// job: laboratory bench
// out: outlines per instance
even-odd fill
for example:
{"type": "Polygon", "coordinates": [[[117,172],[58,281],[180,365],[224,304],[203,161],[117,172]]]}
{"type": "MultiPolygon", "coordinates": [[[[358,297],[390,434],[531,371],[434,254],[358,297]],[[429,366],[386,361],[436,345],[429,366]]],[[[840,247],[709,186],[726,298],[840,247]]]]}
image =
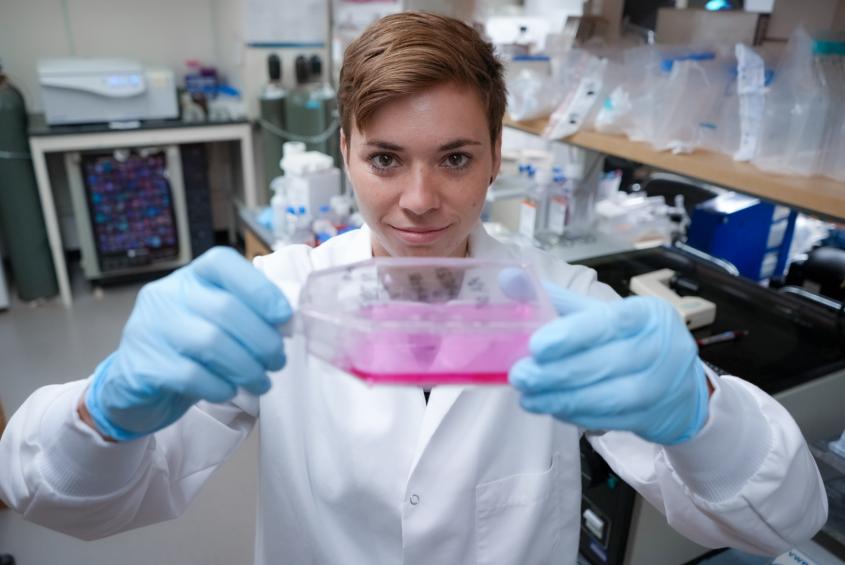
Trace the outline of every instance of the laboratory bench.
{"type": "MultiPolygon", "coordinates": [[[[596,257],[634,250],[636,246],[628,241],[612,235],[599,232],[595,232],[586,235],[574,237],[570,236],[562,239],[558,244],[546,249],[552,255],[564,261],[571,263],[596,257]]],[[[278,244],[273,233],[258,221],[259,209],[238,206],[238,217],[244,240],[244,254],[250,261],[256,256],[269,254],[277,248],[278,244]]],[[[489,234],[500,241],[507,242],[512,241],[515,235],[499,223],[484,223],[489,234]]]]}
{"type": "Polygon", "coordinates": [[[238,205],[237,208],[240,231],[243,235],[244,241],[244,256],[251,261],[257,256],[266,255],[272,252],[276,243],[276,239],[271,230],[268,229],[258,221],[259,209],[253,208],[238,205]]]}
{"type": "Polygon", "coordinates": [[[189,122],[177,120],[145,120],[124,124],[125,128],[121,127],[116,128],[107,123],[51,126],[46,123],[43,114],[32,114],[29,119],[28,133],[32,160],[61,300],[68,307],[72,302],[72,295],[59,224],[46,157],[48,153],[64,153],[92,150],[107,150],[136,147],[165,146],[219,142],[235,142],[239,144],[240,164],[239,168],[243,202],[246,207],[257,207],[259,199],[253,160],[252,125],[246,120],[189,122]]]}

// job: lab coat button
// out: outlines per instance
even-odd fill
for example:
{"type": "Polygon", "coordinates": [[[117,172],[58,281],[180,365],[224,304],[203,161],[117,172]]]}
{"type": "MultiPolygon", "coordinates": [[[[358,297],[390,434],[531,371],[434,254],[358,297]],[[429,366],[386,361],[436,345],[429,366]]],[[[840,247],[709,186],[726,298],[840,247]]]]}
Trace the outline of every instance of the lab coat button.
{"type": "Polygon", "coordinates": [[[420,498],[417,494],[412,494],[409,500],[411,505],[415,505],[419,504],[420,498]]]}

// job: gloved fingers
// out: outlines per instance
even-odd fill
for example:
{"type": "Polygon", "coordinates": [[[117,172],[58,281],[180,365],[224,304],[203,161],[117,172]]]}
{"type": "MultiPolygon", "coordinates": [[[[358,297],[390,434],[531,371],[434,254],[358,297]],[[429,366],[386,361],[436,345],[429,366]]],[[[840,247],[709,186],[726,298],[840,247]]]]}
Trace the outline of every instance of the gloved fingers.
{"type": "Polygon", "coordinates": [[[159,372],[146,376],[145,382],[154,383],[161,390],[168,391],[195,400],[204,400],[215,403],[224,402],[234,397],[237,392],[237,387],[232,383],[211,372],[208,368],[190,357],[173,355],[170,361],[171,372],[164,376],[159,372]]]}
{"type": "Polygon", "coordinates": [[[641,335],[612,341],[543,363],[538,363],[532,358],[526,358],[515,364],[510,373],[510,383],[521,392],[532,394],[580,388],[602,381],[623,378],[643,371],[654,364],[660,353],[660,342],[655,339],[642,339],[641,335]]]}
{"type": "Polygon", "coordinates": [[[498,279],[498,284],[505,295],[512,300],[523,303],[533,302],[536,298],[536,292],[531,278],[527,272],[523,269],[515,267],[508,267],[499,272],[498,279]]]}
{"type": "Polygon", "coordinates": [[[235,295],[223,289],[202,285],[198,285],[186,295],[187,306],[196,316],[209,322],[236,341],[246,350],[250,352],[266,371],[280,370],[284,365],[284,356],[283,341],[277,329],[259,316],[235,295]]]}
{"type": "Polygon", "coordinates": [[[193,262],[193,271],[197,276],[213,285],[227,290],[235,295],[256,313],[272,325],[280,325],[286,323],[292,315],[291,307],[281,290],[262,273],[233,249],[224,247],[215,247],[202,255],[193,262]]]}
{"type": "Polygon", "coordinates": [[[638,388],[641,384],[636,380],[621,380],[617,381],[605,381],[581,388],[535,394],[524,394],[521,399],[521,407],[530,412],[551,414],[560,419],[588,429],[630,429],[649,416],[649,408],[642,403],[638,388]]]}
{"type": "Polygon", "coordinates": [[[187,357],[203,367],[220,380],[239,386],[254,394],[262,394],[270,388],[271,384],[261,363],[244,346],[213,323],[198,317],[193,317],[188,324],[184,322],[176,326],[165,326],[165,339],[178,356],[187,357]]]}
{"type": "Polygon", "coordinates": [[[627,299],[609,303],[598,303],[593,307],[567,315],[563,315],[540,328],[533,335],[530,341],[530,350],[535,360],[541,363],[563,358],[588,348],[593,348],[611,341],[636,335],[650,330],[651,311],[647,303],[634,299],[627,299]]]}
{"type": "Polygon", "coordinates": [[[547,281],[543,281],[543,286],[559,315],[564,316],[587,309],[596,304],[601,302],[582,294],[576,293],[547,281]]]}

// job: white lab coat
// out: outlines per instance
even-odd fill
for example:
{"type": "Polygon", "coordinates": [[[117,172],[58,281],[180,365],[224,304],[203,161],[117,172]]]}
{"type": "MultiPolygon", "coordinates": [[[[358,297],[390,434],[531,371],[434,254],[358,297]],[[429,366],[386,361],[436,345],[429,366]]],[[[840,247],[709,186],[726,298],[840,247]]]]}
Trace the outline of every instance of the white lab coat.
{"type": "MultiPolygon", "coordinates": [[[[300,337],[287,340],[288,366],[273,376],[274,387],[259,400],[243,395],[220,406],[200,402],[175,424],[149,438],[122,444],[106,443],[79,421],[74,409],[87,381],[40,389],[15,413],[0,443],[0,497],[31,520],[82,538],[95,538],[180,515],[214,469],[232,453],[260,418],[260,481],[256,552],[257,564],[575,564],[578,543],[580,503],[579,428],[520,410],[517,392],[509,387],[435,387],[427,406],[419,388],[370,387],[305,354],[300,337]]],[[[612,432],[589,439],[617,473],[659,509],[679,532],[706,546],[731,546],[774,555],[811,536],[826,521],[827,503],[819,474],[797,425],[776,401],[740,378],[710,376],[715,388],[708,423],[696,438],[672,449],[650,444],[629,433],[612,432]]],[[[370,230],[364,229],[335,238],[317,249],[291,245],[255,263],[294,300],[300,286],[310,270],[370,258],[370,230]]],[[[579,292],[610,301],[617,296],[586,268],[568,265],[538,250],[510,247],[493,240],[479,225],[470,238],[471,255],[486,258],[519,258],[533,265],[542,277],[579,292]]]]}

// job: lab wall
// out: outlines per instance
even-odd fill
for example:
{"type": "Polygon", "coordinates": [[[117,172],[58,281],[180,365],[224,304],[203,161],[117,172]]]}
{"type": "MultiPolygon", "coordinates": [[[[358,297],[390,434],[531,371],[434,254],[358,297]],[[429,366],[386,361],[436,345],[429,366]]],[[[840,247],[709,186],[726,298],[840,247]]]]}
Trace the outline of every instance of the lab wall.
{"type": "Polygon", "coordinates": [[[1,0],[0,5],[0,58],[7,73],[24,94],[30,112],[40,112],[43,108],[38,87],[36,70],[37,60],[43,57],[84,56],[112,56],[134,58],[145,64],[169,67],[180,74],[187,59],[214,61],[216,53],[213,34],[211,0],[36,0],[1,0]]]}

